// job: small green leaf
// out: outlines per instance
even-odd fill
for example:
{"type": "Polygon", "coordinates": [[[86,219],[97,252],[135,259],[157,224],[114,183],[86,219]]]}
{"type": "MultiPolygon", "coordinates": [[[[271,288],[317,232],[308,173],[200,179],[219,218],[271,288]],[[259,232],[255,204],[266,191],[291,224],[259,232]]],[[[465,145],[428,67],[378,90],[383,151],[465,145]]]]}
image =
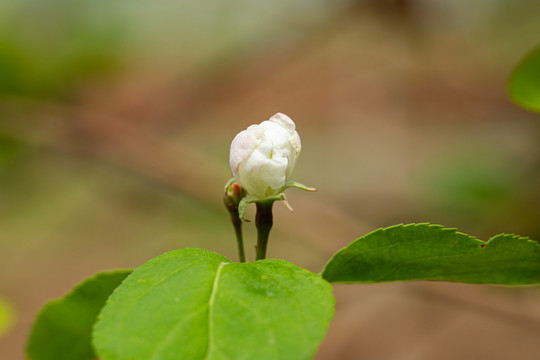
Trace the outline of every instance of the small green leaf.
{"type": "Polygon", "coordinates": [[[110,298],[101,313],[94,329],[94,346],[103,360],[145,359],[149,360],[206,359],[251,359],[310,359],[324,336],[333,314],[334,301],[331,286],[319,276],[283,260],[264,260],[247,263],[233,263],[221,255],[202,249],[183,249],[170,252],[151,260],[134,271],[110,298]]]}
{"type": "Polygon", "coordinates": [[[12,326],[14,322],[14,312],[13,308],[10,303],[9,303],[1,298],[0,299],[0,337],[4,335],[12,326]]]}
{"type": "Polygon", "coordinates": [[[112,272],[105,272],[99,273],[76,286],[73,291],[60,299],[49,302],[41,311],[37,317],[30,334],[27,349],[28,358],[32,360],[91,360],[96,358],[91,345],[91,330],[101,309],[112,292],[131,272],[131,270],[119,270],[112,272]]]}
{"type": "Polygon", "coordinates": [[[452,229],[446,229],[439,225],[420,224],[399,225],[377,230],[358,239],[335,254],[325,267],[322,273],[323,278],[332,283],[373,283],[395,281],[430,280],[485,284],[514,285],[527,285],[540,283],[540,245],[536,242],[520,236],[500,234],[485,242],[452,229]]]}
{"type": "Polygon", "coordinates": [[[518,105],[526,109],[537,112],[540,112],[540,46],[527,55],[516,67],[510,77],[508,88],[511,99],[518,105]]]}

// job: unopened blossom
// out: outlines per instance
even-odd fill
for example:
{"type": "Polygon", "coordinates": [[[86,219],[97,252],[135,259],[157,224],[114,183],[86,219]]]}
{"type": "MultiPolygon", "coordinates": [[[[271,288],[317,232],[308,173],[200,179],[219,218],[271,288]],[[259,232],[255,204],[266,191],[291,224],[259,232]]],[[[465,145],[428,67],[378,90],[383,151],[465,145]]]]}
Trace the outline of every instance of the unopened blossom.
{"type": "Polygon", "coordinates": [[[288,116],[278,112],[268,120],[256,125],[251,125],[235,137],[231,145],[229,161],[233,175],[238,182],[247,192],[250,197],[256,199],[264,199],[276,196],[282,192],[283,188],[289,179],[301,150],[301,142],[294,123],[288,116]]]}
{"type": "Polygon", "coordinates": [[[229,211],[237,212],[240,201],[246,196],[246,191],[235,181],[231,181],[233,182],[228,183],[225,189],[223,200],[225,205],[229,211]]]}

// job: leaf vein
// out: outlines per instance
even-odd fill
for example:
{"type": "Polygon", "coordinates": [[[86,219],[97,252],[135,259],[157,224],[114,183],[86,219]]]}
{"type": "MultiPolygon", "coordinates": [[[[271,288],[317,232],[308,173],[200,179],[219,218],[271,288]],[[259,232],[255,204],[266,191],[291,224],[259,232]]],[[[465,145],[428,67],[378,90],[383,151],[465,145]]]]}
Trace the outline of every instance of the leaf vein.
{"type": "MultiPolygon", "coordinates": [[[[153,288],[162,283],[171,277],[198,262],[198,260],[195,260],[177,269],[166,276],[154,284],[150,286],[135,299],[131,304],[131,306],[127,306],[124,312],[127,315],[123,319],[119,327],[118,332],[120,334],[122,333],[128,319],[129,319],[129,315],[128,315],[131,311],[143,297],[147,295],[153,288]]],[[[122,342],[117,342],[118,347],[122,346],[122,342]]],[[[121,351],[116,351],[119,353],[121,351]]]]}

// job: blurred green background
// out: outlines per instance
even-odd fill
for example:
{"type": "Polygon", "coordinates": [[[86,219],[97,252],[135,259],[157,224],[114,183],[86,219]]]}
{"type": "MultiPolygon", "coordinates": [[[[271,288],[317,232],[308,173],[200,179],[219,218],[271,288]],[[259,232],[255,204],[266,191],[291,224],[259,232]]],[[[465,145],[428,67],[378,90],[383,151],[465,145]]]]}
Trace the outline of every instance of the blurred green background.
{"type": "MultiPolygon", "coordinates": [[[[295,120],[304,146],[293,179],[320,188],[315,194],[289,190],[288,197],[296,213],[277,205],[268,256],[289,260],[318,273],[333,252],[369,231],[392,224],[430,221],[485,239],[504,231],[540,239],[540,117],[509,103],[505,83],[515,63],[540,42],[540,3],[535,1],[349,0],[251,1],[185,0],[125,1],[89,0],[0,0],[0,296],[12,304],[17,314],[17,325],[0,340],[1,359],[23,359],[24,341],[33,318],[45,301],[62,295],[81,280],[99,270],[138,266],[150,258],[175,248],[196,247],[214,250],[236,260],[233,231],[221,200],[223,186],[229,178],[228,147],[236,133],[281,111],[295,120]]],[[[336,286],[337,314],[329,335],[315,359],[537,359],[540,352],[540,292],[537,287],[512,289],[454,284],[407,283],[349,287],[336,286]]],[[[251,223],[245,227],[248,255],[253,258],[254,230],[251,223]]]]}

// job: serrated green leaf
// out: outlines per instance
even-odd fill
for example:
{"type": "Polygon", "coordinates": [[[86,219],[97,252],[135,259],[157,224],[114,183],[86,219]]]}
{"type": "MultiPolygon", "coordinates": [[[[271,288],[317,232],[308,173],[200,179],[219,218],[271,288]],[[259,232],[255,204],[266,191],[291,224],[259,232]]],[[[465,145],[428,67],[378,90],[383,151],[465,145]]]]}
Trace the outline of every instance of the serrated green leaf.
{"type": "Polygon", "coordinates": [[[527,55],[516,67],[510,77],[508,89],[511,99],[518,105],[526,109],[537,112],[540,112],[540,46],[527,55]]]}
{"type": "Polygon", "coordinates": [[[419,224],[399,225],[377,230],[358,239],[335,254],[325,267],[322,273],[323,278],[332,283],[372,283],[396,281],[430,280],[485,284],[514,285],[527,285],[540,283],[540,245],[536,242],[519,236],[502,234],[491,238],[487,243],[473,237],[439,225],[419,224]]]}
{"type": "Polygon", "coordinates": [[[14,312],[13,308],[10,303],[9,303],[1,298],[0,299],[0,337],[6,333],[12,326],[14,321],[14,312]]]}
{"type": "Polygon", "coordinates": [[[170,252],[151,260],[134,271],[109,299],[100,315],[94,330],[94,345],[99,356],[104,360],[142,359],[146,360],[247,359],[309,359],[323,339],[332,316],[334,303],[331,286],[319,276],[283,260],[264,260],[247,263],[233,263],[221,255],[202,249],[183,249],[170,252]]]}
{"type": "Polygon", "coordinates": [[[119,271],[99,273],[76,286],[73,290],[61,299],[54,300],[46,304],[37,317],[30,334],[27,346],[27,355],[30,360],[91,360],[96,358],[91,345],[91,331],[99,313],[106,300],[118,285],[130,274],[132,270],[119,270],[119,271]]]}

